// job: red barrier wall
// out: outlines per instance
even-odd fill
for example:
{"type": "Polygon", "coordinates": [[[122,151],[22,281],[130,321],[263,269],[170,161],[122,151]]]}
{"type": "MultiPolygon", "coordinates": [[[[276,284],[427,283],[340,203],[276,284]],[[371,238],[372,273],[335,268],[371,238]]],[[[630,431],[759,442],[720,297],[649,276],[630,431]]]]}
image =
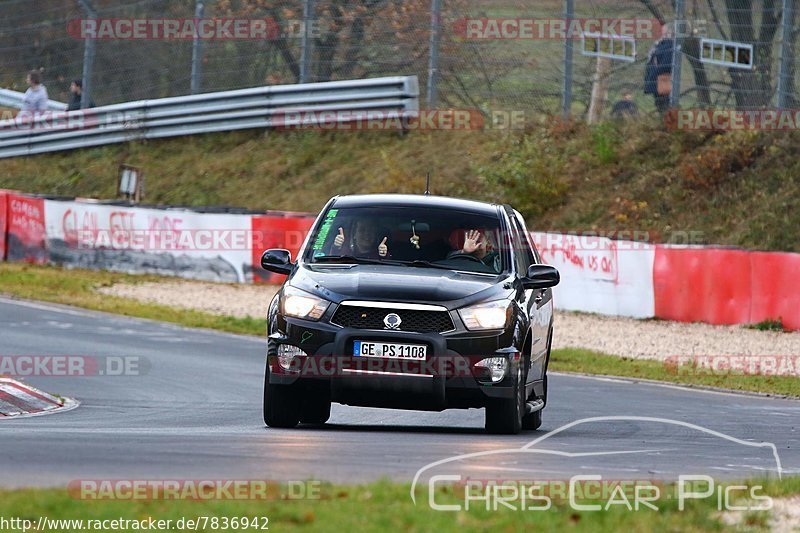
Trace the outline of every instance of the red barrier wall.
{"type": "Polygon", "coordinates": [[[653,271],[656,317],[671,320],[717,324],[744,324],[755,323],[768,319],[781,319],[785,327],[800,330],[800,254],[761,252],[715,248],[673,248],[657,245],[653,271]]]}
{"type": "Polygon", "coordinates": [[[6,257],[7,239],[7,201],[8,191],[4,190],[0,190],[0,261],[4,261],[6,257]]]}
{"type": "Polygon", "coordinates": [[[750,322],[755,323],[770,319],[780,318],[787,329],[800,329],[800,254],[785,253],[751,252],[752,272],[752,297],[750,322]]]}
{"type": "Polygon", "coordinates": [[[253,278],[254,282],[261,282],[282,283],[284,276],[267,272],[261,269],[260,260],[264,250],[272,248],[285,248],[291,252],[294,260],[303,242],[314,221],[314,217],[298,216],[283,217],[274,215],[252,216],[252,240],[253,278]]]}
{"type": "Polygon", "coordinates": [[[745,323],[749,321],[750,309],[751,281],[749,253],[739,250],[704,248],[672,248],[657,246],[655,256],[653,273],[655,301],[655,317],[690,322],[699,321],[714,324],[728,324],[745,323]]]}
{"type": "Polygon", "coordinates": [[[44,212],[44,199],[28,197],[12,193],[7,195],[7,246],[6,255],[9,261],[23,261],[42,264],[46,262],[47,258],[44,212]]]}

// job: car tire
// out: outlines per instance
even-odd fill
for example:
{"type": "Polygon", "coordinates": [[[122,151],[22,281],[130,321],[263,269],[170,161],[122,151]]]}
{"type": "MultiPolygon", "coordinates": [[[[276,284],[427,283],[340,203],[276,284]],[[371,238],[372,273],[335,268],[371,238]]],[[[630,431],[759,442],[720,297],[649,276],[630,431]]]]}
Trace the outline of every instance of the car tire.
{"type": "Polygon", "coordinates": [[[269,377],[270,371],[268,361],[265,373],[265,380],[263,398],[263,418],[266,425],[275,428],[292,428],[297,426],[300,420],[300,407],[298,401],[299,399],[296,388],[290,385],[285,385],[269,384],[269,377]]]}
{"type": "Polygon", "coordinates": [[[331,407],[331,403],[329,395],[324,393],[324,391],[309,391],[302,399],[299,421],[308,424],[324,424],[330,417],[331,407]]]}
{"type": "Polygon", "coordinates": [[[534,430],[538,429],[542,424],[542,409],[530,414],[526,414],[523,418],[522,423],[522,429],[529,430],[534,430]]]}
{"type": "Polygon", "coordinates": [[[510,398],[497,399],[490,403],[486,406],[485,421],[485,428],[487,432],[495,434],[518,434],[522,428],[522,422],[525,411],[525,384],[522,368],[518,365],[513,385],[514,395],[510,398]]]}

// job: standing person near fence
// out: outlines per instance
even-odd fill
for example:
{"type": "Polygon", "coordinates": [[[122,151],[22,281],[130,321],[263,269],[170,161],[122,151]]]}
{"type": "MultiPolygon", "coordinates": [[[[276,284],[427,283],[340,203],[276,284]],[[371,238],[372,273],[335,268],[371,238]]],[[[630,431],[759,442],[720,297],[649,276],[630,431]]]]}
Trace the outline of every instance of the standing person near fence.
{"type": "MultiPolygon", "coordinates": [[[[70,88],[70,97],[67,108],[67,111],[80,110],[82,102],[82,81],[77,79],[72,81],[70,88]]],[[[94,102],[92,101],[90,96],[87,107],[91,108],[95,106],[94,102]]]]}
{"type": "Polygon", "coordinates": [[[661,28],[661,38],[655,42],[648,54],[648,58],[645,69],[644,84],[644,94],[653,94],[656,108],[662,115],[668,110],[670,102],[672,67],[674,47],[671,29],[665,23],[661,28]]]}
{"type": "Polygon", "coordinates": [[[22,111],[33,112],[42,112],[47,110],[48,106],[48,94],[46,88],[41,82],[41,71],[33,70],[27,74],[27,82],[29,87],[24,94],[22,111]]]}

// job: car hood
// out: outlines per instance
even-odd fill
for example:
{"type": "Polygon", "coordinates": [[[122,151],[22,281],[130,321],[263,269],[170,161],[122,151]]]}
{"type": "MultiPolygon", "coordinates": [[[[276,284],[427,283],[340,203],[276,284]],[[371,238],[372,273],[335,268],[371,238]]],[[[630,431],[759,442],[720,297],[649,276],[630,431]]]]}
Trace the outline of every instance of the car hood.
{"type": "Polygon", "coordinates": [[[510,292],[510,285],[504,284],[505,275],[489,276],[451,271],[442,269],[379,265],[359,265],[355,266],[332,265],[324,267],[316,266],[311,267],[301,266],[293,274],[289,282],[292,286],[314,293],[337,303],[343,300],[369,300],[424,303],[433,302],[443,304],[448,301],[456,306],[491,297],[497,294],[510,292]]]}

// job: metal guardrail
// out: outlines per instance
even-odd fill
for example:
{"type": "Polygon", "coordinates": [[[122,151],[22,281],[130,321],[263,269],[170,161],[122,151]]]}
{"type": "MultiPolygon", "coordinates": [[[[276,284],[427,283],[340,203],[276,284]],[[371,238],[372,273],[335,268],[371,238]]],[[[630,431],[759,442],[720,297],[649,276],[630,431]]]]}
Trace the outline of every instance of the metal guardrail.
{"type": "Polygon", "coordinates": [[[309,114],[320,117],[328,113],[334,123],[362,120],[366,114],[407,116],[419,110],[419,89],[416,75],[367,79],[264,87],[131,102],[69,112],[51,112],[24,116],[22,111],[16,118],[0,121],[0,158],[29,155],[131,141],[245,129],[301,126],[309,114]]]}
{"type": "MultiPolygon", "coordinates": [[[[23,104],[24,93],[7,89],[0,89],[0,106],[21,109],[23,104]]],[[[67,107],[65,103],[53,100],[48,100],[48,109],[52,111],[65,111],[67,107]]]]}

